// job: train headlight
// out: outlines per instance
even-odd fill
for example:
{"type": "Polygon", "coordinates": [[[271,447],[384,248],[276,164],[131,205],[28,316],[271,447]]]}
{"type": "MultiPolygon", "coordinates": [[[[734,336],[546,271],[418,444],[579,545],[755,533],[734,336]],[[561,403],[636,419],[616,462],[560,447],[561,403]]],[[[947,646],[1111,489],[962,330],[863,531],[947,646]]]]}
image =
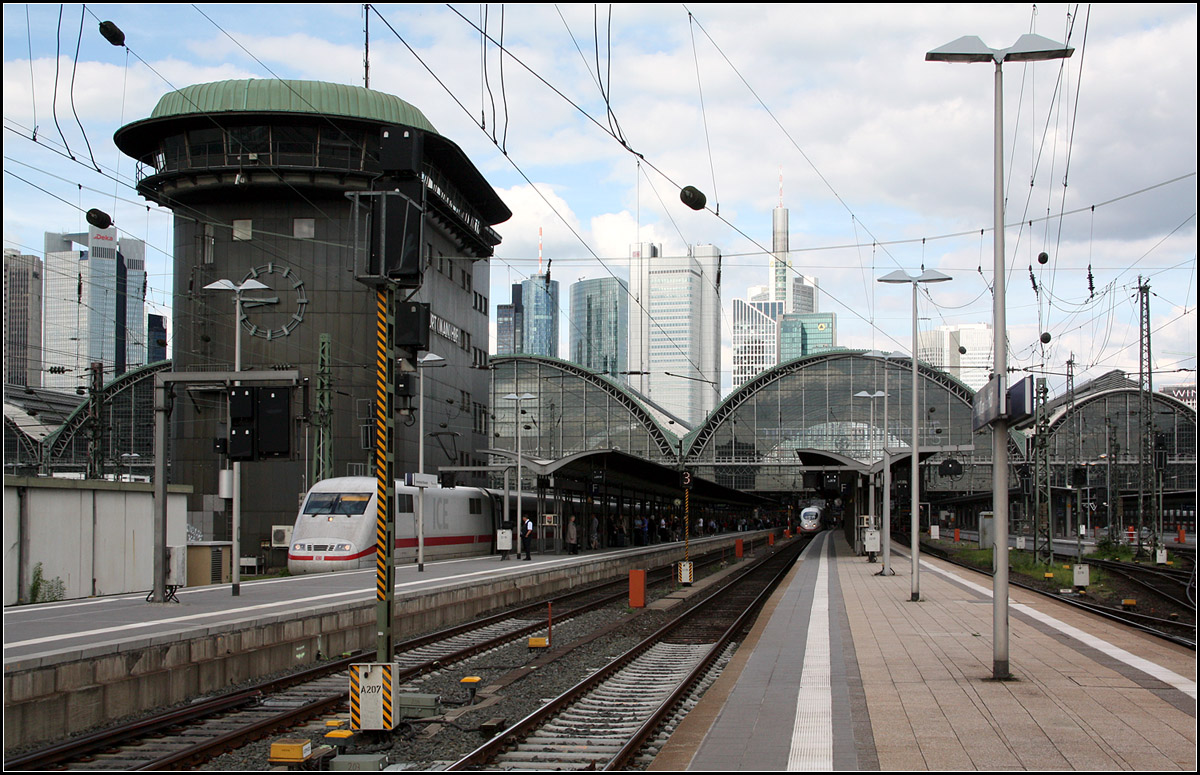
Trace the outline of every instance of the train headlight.
{"type": "Polygon", "coordinates": [[[292,549],[294,551],[304,551],[304,543],[298,542],[293,544],[292,549]]]}
{"type": "Polygon", "coordinates": [[[334,546],[334,551],[352,551],[352,544],[348,543],[339,543],[334,546]]]}

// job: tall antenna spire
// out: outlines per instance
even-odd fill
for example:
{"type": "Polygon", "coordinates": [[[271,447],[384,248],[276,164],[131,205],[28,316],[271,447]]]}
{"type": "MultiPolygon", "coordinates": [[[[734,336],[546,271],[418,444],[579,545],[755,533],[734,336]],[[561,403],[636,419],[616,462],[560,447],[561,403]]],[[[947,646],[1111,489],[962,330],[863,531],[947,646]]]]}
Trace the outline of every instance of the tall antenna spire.
{"type": "Polygon", "coordinates": [[[369,88],[369,24],[370,4],[363,4],[364,18],[364,88],[369,88]]]}
{"type": "Polygon", "coordinates": [[[543,228],[539,226],[539,256],[538,273],[541,274],[542,272],[542,244],[543,228]]]}
{"type": "Polygon", "coordinates": [[[783,170],[781,165],[779,175],[779,208],[782,209],[783,207],[783,170]]]}

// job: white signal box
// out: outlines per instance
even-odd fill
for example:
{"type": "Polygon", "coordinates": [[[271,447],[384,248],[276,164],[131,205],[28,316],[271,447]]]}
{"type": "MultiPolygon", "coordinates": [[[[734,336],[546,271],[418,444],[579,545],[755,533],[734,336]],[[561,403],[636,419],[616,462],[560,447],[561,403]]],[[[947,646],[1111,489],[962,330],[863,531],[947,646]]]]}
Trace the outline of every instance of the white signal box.
{"type": "Polygon", "coordinates": [[[1085,563],[1078,563],[1073,566],[1073,584],[1076,589],[1085,589],[1089,586],[1090,580],[1090,566],[1085,563]]]}
{"type": "Polygon", "coordinates": [[[351,665],[350,674],[351,729],[356,731],[367,730],[394,730],[400,716],[395,707],[398,667],[391,663],[362,663],[351,665]]]}
{"type": "Polygon", "coordinates": [[[869,553],[878,553],[881,551],[880,546],[881,542],[879,530],[869,529],[863,532],[863,551],[869,553]]]}

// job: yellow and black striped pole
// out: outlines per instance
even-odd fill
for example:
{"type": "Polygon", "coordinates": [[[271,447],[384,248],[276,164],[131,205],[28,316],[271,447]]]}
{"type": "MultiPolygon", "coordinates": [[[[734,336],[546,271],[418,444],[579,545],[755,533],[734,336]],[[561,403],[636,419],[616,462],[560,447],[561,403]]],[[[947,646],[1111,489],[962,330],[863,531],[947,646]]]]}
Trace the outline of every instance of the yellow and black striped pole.
{"type": "Polygon", "coordinates": [[[350,666],[350,699],[351,729],[356,730],[362,730],[361,685],[360,670],[364,665],[355,664],[350,666]]]}
{"type": "Polygon", "coordinates": [[[389,662],[393,659],[394,573],[393,552],[395,527],[393,505],[395,497],[394,458],[392,441],[394,433],[394,401],[396,360],[394,350],[394,314],[395,288],[389,284],[377,288],[376,397],[376,420],[375,467],[377,483],[376,591],[377,631],[377,662],[389,662]]]}
{"type": "Polygon", "coordinates": [[[690,561],[690,531],[689,527],[690,523],[690,487],[684,491],[684,498],[685,508],[684,512],[685,534],[685,562],[690,561]]]}

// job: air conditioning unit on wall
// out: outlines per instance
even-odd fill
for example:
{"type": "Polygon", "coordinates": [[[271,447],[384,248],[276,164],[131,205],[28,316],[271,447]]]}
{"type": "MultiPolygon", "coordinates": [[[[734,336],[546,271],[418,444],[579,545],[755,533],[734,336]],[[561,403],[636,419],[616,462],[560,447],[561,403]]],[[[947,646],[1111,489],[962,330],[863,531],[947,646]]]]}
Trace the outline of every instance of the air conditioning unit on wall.
{"type": "Polygon", "coordinates": [[[293,525],[273,525],[271,532],[271,546],[274,548],[290,548],[293,525]]]}

